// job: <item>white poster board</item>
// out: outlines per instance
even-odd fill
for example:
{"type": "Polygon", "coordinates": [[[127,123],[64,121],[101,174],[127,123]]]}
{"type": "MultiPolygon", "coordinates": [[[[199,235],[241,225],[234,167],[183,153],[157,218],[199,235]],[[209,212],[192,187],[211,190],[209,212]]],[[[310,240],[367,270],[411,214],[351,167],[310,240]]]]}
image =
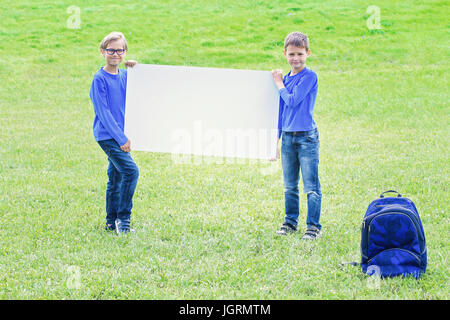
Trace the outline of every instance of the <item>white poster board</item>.
{"type": "Polygon", "coordinates": [[[130,140],[132,150],[210,156],[257,159],[267,159],[274,158],[276,153],[279,95],[270,71],[261,71],[192,67],[137,64],[134,68],[128,68],[125,122],[125,133],[130,140]]]}

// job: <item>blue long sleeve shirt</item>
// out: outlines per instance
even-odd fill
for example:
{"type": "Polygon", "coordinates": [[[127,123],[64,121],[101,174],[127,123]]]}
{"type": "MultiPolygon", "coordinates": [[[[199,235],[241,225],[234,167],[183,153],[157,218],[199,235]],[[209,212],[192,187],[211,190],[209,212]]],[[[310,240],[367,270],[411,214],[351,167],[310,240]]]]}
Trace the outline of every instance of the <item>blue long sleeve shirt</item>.
{"type": "Polygon", "coordinates": [[[110,139],[114,139],[121,147],[129,140],[124,133],[125,107],[127,76],[127,71],[123,69],[119,69],[117,74],[110,74],[101,68],[94,76],[91,86],[90,93],[90,97],[94,107],[95,115],[93,126],[93,131],[96,141],[100,141],[110,139]]]}
{"type": "Polygon", "coordinates": [[[313,117],[314,106],[318,89],[318,79],[315,72],[305,67],[301,72],[293,76],[290,76],[290,72],[284,77],[283,82],[286,87],[279,90],[280,96],[278,126],[278,138],[280,138],[283,131],[291,132],[296,131],[307,131],[315,129],[317,127],[313,117]]]}

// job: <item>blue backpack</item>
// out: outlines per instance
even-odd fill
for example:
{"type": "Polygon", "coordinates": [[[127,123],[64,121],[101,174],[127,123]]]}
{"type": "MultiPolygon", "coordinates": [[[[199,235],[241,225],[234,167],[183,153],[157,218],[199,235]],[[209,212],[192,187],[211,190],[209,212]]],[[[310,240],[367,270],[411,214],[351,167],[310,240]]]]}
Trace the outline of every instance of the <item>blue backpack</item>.
{"type": "Polygon", "coordinates": [[[426,271],[427,261],[427,252],[424,232],[418,212],[414,204],[410,199],[402,197],[399,193],[393,190],[389,190],[381,194],[379,198],[371,202],[364,217],[361,230],[361,267],[363,272],[369,275],[377,274],[381,277],[392,277],[401,275],[406,276],[411,276],[418,278],[426,271]],[[390,192],[398,193],[396,197],[385,197],[384,194],[390,192]]]}

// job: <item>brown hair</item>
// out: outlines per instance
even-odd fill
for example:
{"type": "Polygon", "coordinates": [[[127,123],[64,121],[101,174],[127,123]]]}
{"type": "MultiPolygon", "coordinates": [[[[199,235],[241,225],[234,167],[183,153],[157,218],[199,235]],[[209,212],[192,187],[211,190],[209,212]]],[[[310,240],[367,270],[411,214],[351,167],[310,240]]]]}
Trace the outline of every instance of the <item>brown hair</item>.
{"type": "Polygon", "coordinates": [[[100,46],[101,49],[106,49],[109,43],[116,40],[123,39],[124,45],[124,49],[128,51],[127,42],[123,33],[119,32],[112,32],[109,34],[101,41],[100,46]]]}
{"type": "Polygon", "coordinates": [[[285,49],[290,45],[292,45],[297,47],[304,48],[307,52],[309,49],[309,40],[307,35],[300,32],[292,32],[286,36],[284,43],[284,47],[285,49]]]}

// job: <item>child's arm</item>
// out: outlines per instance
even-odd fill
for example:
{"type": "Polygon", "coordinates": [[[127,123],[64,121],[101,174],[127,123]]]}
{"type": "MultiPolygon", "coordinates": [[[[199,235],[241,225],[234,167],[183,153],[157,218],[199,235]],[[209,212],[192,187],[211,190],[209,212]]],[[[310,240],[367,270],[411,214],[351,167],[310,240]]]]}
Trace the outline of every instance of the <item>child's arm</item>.
{"type": "MultiPolygon", "coordinates": [[[[281,137],[281,116],[283,112],[281,105],[279,109],[278,124],[278,132],[276,150],[276,154],[275,158],[271,158],[270,161],[275,161],[279,159],[280,159],[279,142],[279,141],[281,137]]],[[[278,88],[284,87],[282,74],[281,70],[273,70],[272,73],[275,83],[278,88]]]]}
{"type": "Polygon", "coordinates": [[[94,78],[91,89],[91,99],[94,106],[95,113],[99,118],[100,121],[105,128],[112,137],[121,147],[128,143],[128,139],[120,128],[112,115],[109,107],[107,103],[106,93],[106,89],[102,79],[94,78]]]}
{"type": "Polygon", "coordinates": [[[279,90],[285,87],[283,82],[283,78],[282,71],[278,69],[272,71],[272,75],[276,86],[277,86],[278,90],[279,90]]]}
{"type": "Polygon", "coordinates": [[[296,106],[302,102],[311,90],[317,83],[317,76],[314,74],[308,74],[303,77],[300,81],[297,86],[296,85],[290,94],[286,88],[281,88],[279,91],[281,96],[285,103],[286,107],[292,107],[296,106]]]}
{"type": "Polygon", "coordinates": [[[272,71],[274,81],[279,90],[280,95],[285,103],[286,107],[293,107],[301,103],[317,82],[317,76],[313,73],[308,74],[303,77],[300,81],[297,86],[295,86],[291,93],[284,87],[283,80],[281,70],[272,71]]]}
{"type": "Polygon", "coordinates": [[[122,151],[126,152],[130,152],[131,150],[131,142],[128,138],[128,141],[123,145],[119,147],[122,149],[122,151]]]}
{"type": "Polygon", "coordinates": [[[124,64],[126,67],[134,67],[137,63],[137,61],[133,60],[127,60],[129,61],[125,61],[124,64]]]}
{"type": "Polygon", "coordinates": [[[275,161],[279,159],[280,159],[279,141],[279,139],[277,139],[276,154],[275,158],[272,158],[268,160],[270,161],[275,161]]]}

